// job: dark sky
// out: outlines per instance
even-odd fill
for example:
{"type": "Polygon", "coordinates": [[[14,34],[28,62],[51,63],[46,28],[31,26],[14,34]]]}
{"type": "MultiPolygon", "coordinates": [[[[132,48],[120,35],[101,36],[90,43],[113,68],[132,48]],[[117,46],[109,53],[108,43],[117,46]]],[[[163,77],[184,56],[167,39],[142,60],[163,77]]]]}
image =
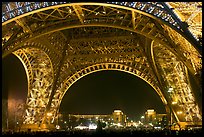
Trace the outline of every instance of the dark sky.
{"type": "MultiPolygon", "coordinates": [[[[133,75],[124,72],[118,71],[101,71],[99,72],[93,73],[82,78],[72,85],[65,95],[62,101],[60,108],[60,112],[66,113],[81,114],[111,114],[114,109],[120,109],[129,117],[137,120],[143,115],[146,110],[150,108],[154,108],[157,113],[165,113],[164,107],[160,99],[156,93],[151,86],[141,79],[133,75]]],[[[2,97],[7,99],[6,95],[8,91],[10,96],[17,99],[21,98],[25,100],[27,93],[27,82],[25,72],[23,67],[19,59],[13,55],[10,55],[4,59],[2,63],[3,68],[2,70],[3,74],[2,83],[2,90],[3,88],[2,97]]]]}
{"type": "Polygon", "coordinates": [[[27,80],[25,71],[23,66],[20,61],[14,54],[8,56],[2,60],[2,96],[3,99],[7,99],[8,97],[8,92],[10,98],[21,99],[25,100],[27,95],[27,80]]]}

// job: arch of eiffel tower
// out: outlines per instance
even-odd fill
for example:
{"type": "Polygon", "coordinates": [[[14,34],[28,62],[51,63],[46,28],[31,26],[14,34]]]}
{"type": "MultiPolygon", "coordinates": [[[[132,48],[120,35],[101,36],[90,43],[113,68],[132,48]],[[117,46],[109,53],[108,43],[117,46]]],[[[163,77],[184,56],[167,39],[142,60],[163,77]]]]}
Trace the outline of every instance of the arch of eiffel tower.
{"type": "Polygon", "coordinates": [[[173,115],[173,119],[181,126],[194,125],[202,125],[201,83],[202,55],[201,50],[202,44],[200,40],[202,37],[202,2],[111,2],[103,3],[83,2],[79,3],[61,2],[2,2],[2,59],[11,54],[17,56],[24,66],[27,75],[28,85],[28,91],[25,111],[23,121],[22,128],[40,129],[44,129],[55,123],[61,102],[66,92],[68,92],[71,85],[81,78],[91,73],[104,70],[115,70],[130,73],[140,78],[148,83],[160,97],[166,109],[168,116],[173,115]],[[48,113],[49,117],[50,122],[48,122],[48,113]]]}

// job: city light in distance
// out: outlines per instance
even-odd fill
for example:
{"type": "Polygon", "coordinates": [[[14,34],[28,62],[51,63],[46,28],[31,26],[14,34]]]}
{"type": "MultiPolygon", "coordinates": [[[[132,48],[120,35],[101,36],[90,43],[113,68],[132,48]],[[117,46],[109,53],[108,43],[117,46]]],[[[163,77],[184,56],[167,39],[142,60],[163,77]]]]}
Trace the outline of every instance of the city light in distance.
{"type": "Polygon", "coordinates": [[[95,124],[90,124],[89,127],[90,130],[98,128],[97,127],[97,125],[95,124]]]}

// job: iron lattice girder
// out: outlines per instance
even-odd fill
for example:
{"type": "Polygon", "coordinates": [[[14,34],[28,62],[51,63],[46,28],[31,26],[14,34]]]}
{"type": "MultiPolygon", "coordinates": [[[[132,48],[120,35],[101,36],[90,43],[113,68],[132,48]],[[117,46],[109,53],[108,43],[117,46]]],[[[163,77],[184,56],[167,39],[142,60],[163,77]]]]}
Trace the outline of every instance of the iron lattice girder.
{"type": "Polygon", "coordinates": [[[57,73],[60,63],[60,58],[64,57],[63,56],[62,54],[64,45],[66,45],[66,41],[67,39],[68,38],[64,37],[64,34],[60,32],[57,32],[53,33],[46,35],[43,37],[41,37],[37,39],[35,39],[30,42],[27,43],[38,43],[39,45],[43,45],[47,48],[44,51],[48,54],[52,63],[53,71],[54,71],[54,75],[57,75],[57,73]]]}
{"type": "Polygon", "coordinates": [[[201,39],[202,37],[202,2],[168,2],[169,7],[173,8],[173,12],[179,17],[182,22],[186,22],[188,24],[188,28],[197,39],[200,37],[201,39]]]}
{"type": "Polygon", "coordinates": [[[157,69],[159,70],[160,74],[160,75],[164,81],[164,85],[166,85],[166,92],[169,92],[165,94],[169,97],[169,102],[170,104],[171,102],[174,113],[181,111],[185,113],[183,114],[176,115],[178,119],[184,119],[180,121],[194,121],[193,119],[197,118],[197,119],[201,120],[202,118],[200,114],[199,113],[199,109],[197,104],[196,103],[195,96],[193,92],[192,91],[190,83],[188,76],[188,72],[186,68],[183,63],[182,64],[180,60],[177,59],[175,55],[170,52],[169,51],[168,53],[166,48],[159,44],[155,44],[154,47],[155,57],[155,61],[157,65],[157,69]],[[169,89],[173,89],[170,92],[169,89]]]}
{"type": "Polygon", "coordinates": [[[28,72],[27,76],[28,78],[28,94],[26,102],[26,108],[24,116],[23,124],[34,124],[39,123],[43,119],[47,104],[48,104],[51,91],[52,84],[53,78],[53,72],[52,68],[51,63],[48,56],[41,50],[34,48],[28,48],[24,49],[21,49],[13,53],[18,56],[23,62],[24,63],[26,63],[24,67],[26,68],[26,72],[28,72]]]}
{"type": "MultiPolygon", "coordinates": [[[[3,42],[3,57],[7,55],[12,52],[12,51],[17,49],[25,43],[32,39],[36,39],[46,34],[73,27],[86,26],[101,26],[118,27],[124,29],[125,29],[138,33],[155,40],[164,45],[172,46],[171,47],[172,51],[179,55],[177,57],[181,57],[192,73],[194,74],[196,70],[190,68],[193,68],[192,63],[184,56],[178,52],[180,46],[184,47],[187,46],[183,44],[183,42],[178,39],[174,42],[169,43],[170,41],[167,34],[165,38],[164,36],[166,32],[168,32],[166,28],[169,28],[165,26],[158,28],[157,22],[156,24],[154,20],[153,20],[141,14],[134,12],[134,14],[136,18],[134,22],[135,25],[132,29],[132,16],[133,10],[132,12],[127,10],[117,8],[109,7],[97,6],[93,6],[85,5],[82,9],[87,12],[84,12],[84,20],[86,20],[87,21],[83,23],[85,24],[81,24],[75,12],[71,12],[69,17],[65,21],[62,19],[57,18],[54,16],[55,19],[53,23],[49,22],[45,22],[45,21],[37,23],[36,24],[37,20],[31,16],[25,17],[27,21],[36,23],[30,24],[30,28],[33,28],[34,33],[31,38],[30,35],[31,34],[23,33],[16,38],[16,41],[11,40],[13,41],[8,40],[5,44],[3,42]],[[95,15],[100,11],[96,11],[100,8],[104,8],[106,13],[102,15],[100,14],[95,15]],[[130,23],[124,23],[123,24],[124,20],[128,21],[130,23]]],[[[52,10],[56,10],[54,9],[50,9],[51,11],[45,16],[51,16],[52,10]]],[[[69,6],[67,10],[69,10],[73,7],[69,6]]],[[[200,54],[195,52],[195,56],[199,56],[197,55],[200,54]]],[[[46,17],[44,18],[48,19],[50,18],[46,17]]],[[[41,12],[45,12],[47,11],[43,11],[41,12]]],[[[36,13],[34,14],[38,14],[40,13],[36,13]]],[[[176,34],[176,32],[173,33],[176,34]]],[[[184,41],[186,41],[185,38],[184,41]]],[[[185,48],[182,49],[185,50],[185,48]]]]}
{"type": "MultiPolygon", "coordinates": [[[[119,38],[114,41],[120,41],[117,43],[122,45],[123,41],[128,41],[126,47],[127,48],[129,43],[132,49],[133,48],[137,47],[137,50],[132,50],[132,52],[128,53],[128,51],[124,52],[125,53],[127,52],[126,56],[120,56],[122,62],[121,63],[118,59],[117,54],[111,53],[106,49],[107,53],[97,53],[97,56],[92,55],[91,51],[97,51],[92,48],[95,47],[93,46],[98,47],[105,49],[102,47],[106,45],[113,46],[117,48],[117,44],[113,45],[108,43],[112,40],[105,39],[107,40],[104,39],[105,43],[102,41],[95,39],[91,38],[91,40],[86,39],[85,44],[83,41],[83,45],[79,45],[82,41],[81,40],[77,41],[77,40],[69,45],[74,45],[74,47],[72,46],[72,51],[73,51],[79,47],[80,47],[79,51],[83,51],[83,47],[87,51],[85,55],[75,54],[74,60],[70,60],[70,57],[68,56],[68,59],[62,68],[60,77],[61,78],[60,83],[64,83],[65,86],[67,82],[63,82],[64,79],[70,77],[75,74],[75,71],[79,71],[86,67],[83,66],[89,66],[94,64],[95,63],[100,63],[104,62],[109,63],[115,62],[116,63],[120,63],[136,67],[136,69],[137,69],[144,73],[143,77],[148,76],[152,77],[151,76],[151,74],[154,78],[155,76],[152,71],[153,70],[149,71],[145,68],[149,67],[150,65],[148,64],[146,65],[142,63],[148,62],[144,52],[141,47],[137,46],[136,42],[133,42],[131,46],[131,42],[135,40],[131,35],[130,39],[119,38]],[[137,55],[139,59],[140,60],[138,63],[136,60],[132,60],[131,55],[132,55],[137,55]],[[133,61],[142,65],[137,65],[138,67],[134,66],[133,61]],[[127,54],[129,54],[130,56],[128,58],[127,54]],[[145,69],[148,71],[143,72],[145,69]],[[103,45],[103,46],[97,45],[99,44],[103,45]],[[144,61],[140,62],[142,59],[144,61]],[[114,56],[116,56],[115,60],[114,56]],[[130,58],[127,60],[125,59],[130,58]],[[61,77],[62,76],[63,73],[63,77],[61,77]],[[89,48],[89,53],[88,51],[89,48]]],[[[184,89],[183,93],[187,92],[189,100],[191,105],[189,106],[180,105],[184,103],[184,102],[188,104],[186,101],[181,101],[182,98],[179,99],[179,105],[174,105],[175,110],[174,111],[175,114],[177,110],[181,110],[184,111],[189,114],[187,115],[178,117],[178,121],[192,121],[192,116],[198,114],[199,119],[201,118],[199,114],[199,110],[197,104],[196,106],[195,101],[193,97],[193,93],[190,93],[188,88],[189,88],[189,81],[186,81],[182,83],[187,83],[188,87],[182,87],[177,89],[179,90],[184,89]]],[[[155,55],[158,55],[167,59],[166,61],[168,69],[173,69],[170,65],[176,61],[172,60],[171,59],[173,54],[169,51],[166,48],[164,53],[160,52],[162,51],[156,51],[155,55]],[[167,54],[171,53],[170,55],[167,54]]],[[[52,104],[52,107],[57,108],[60,104],[62,98],[61,96],[66,92],[68,88],[66,88],[61,85],[57,92],[56,93],[55,97],[58,97],[53,99],[55,103],[52,104]]],[[[166,73],[160,73],[162,74],[159,78],[165,81],[169,81],[174,78],[174,79],[180,74],[172,75],[174,77],[167,77],[167,79],[166,80],[166,76],[168,76],[168,72],[164,72],[166,73]]],[[[67,80],[69,84],[66,86],[72,85],[73,82],[78,78],[80,78],[80,74],[76,77],[71,79],[71,81],[67,80]]],[[[163,60],[156,60],[156,66],[165,64],[163,60]]],[[[175,83],[170,83],[166,82],[168,83],[161,83],[167,85],[167,87],[177,87],[173,84],[175,83]]],[[[169,103],[173,102],[174,98],[168,95],[170,97],[170,101],[169,103]]],[[[181,77],[187,77],[188,74],[185,74],[185,75],[181,77]]],[[[181,94],[177,92],[176,97],[177,98],[178,98],[178,94],[181,94]]],[[[68,55],[73,56],[72,55],[72,53],[68,53],[68,55]]],[[[161,68],[158,71],[162,72],[161,68]]],[[[147,79],[151,80],[152,79],[147,77],[147,79]]],[[[54,113],[57,111],[53,109],[54,113]]],[[[175,54],[173,57],[176,58],[175,54]]],[[[139,43],[141,44],[139,45],[145,45],[143,44],[139,43]]],[[[139,37],[136,38],[140,39],[139,37]]],[[[132,58],[135,59],[135,57],[132,58]]]]}
{"type": "MultiPolygon", "coordinates": [[[[159,85],[163,81],[166,86],[172,86],[171,79],[177,79],[180,84],[174,86],[181,86],[173,93],[169,95],[168,104],[178,95],[182,93],[182,97],[177,99],[180,101],[174,111],[181,109],[190,112],[182,117],[178,117],[178,120],[185,121],[189,120],[194,121],[192,117],[195,113],[199,114],[196,116],[200,118],[198,107],[193,102],[193,94],[189,92],[190,90],[189,83],[186,79],[188,74],[184,73],[183,78],[179,78],[179,77],[174,68],[172,73],[178,76],[169,75],[169,72],[165,70],[167,67],[172,68],[170,64],[175,62],[171,58],[172,54],[174,54],[182,69],[178,69],[178,72],[185,72],[185,64],[193,74],[199,70],[202,66],[199,57],[200,55],[189,42],[178,33],[172,29],[158,21],[148,17],[134,10],[126,9],[117,6],[91,5],[83,5],[75,6],[75,12],[72,6],[50,8],[44,11],[42,10],[31,15],[23,17],[23,21],[19,19],[30,31],[24,31],[27,30],[23,26],[13,22],[3,26],[3,57],[13,52],[18,52],[18,49],[30,47],[38,48],[44,51],[49,57],[53,68],[52,72],[54,75],[51,79],[58,82],[56,85],[57,89],[52,89],[52,94],[55,94],[53,100],[48,100],[51,104],[51,112],[56,113],[66,89],[74,82],[83,75],[95,70],[102,69],[108,69],[110,64],[110,68],[114,69],[114,62],[116,69],[119,65],[119,70],[129,71],[139,76],[148,82],[155,88],[162,99],[165,100],[159,91],[164,90],[159,85]],[[163,46],[154,46],[153,44],[151,49],[154,54],[146,54],[144,49],[140,48],[143,43],[140,43],[138,47],[136,39],[142,39],[141,35],[145,36],[147,39],[163,46]],[[62,56],[63,48],[67,46],[65,61],[61,62],[64,66],[60,67],[60,59],[62,56]],[[106,35],[112,38],[118,37],[114,44],[105,45],[111,42],[110,38],[105,37],[106,35]],[[156,76],[157,78],[161,79],[159,83],[154,79],[155,75],[154,69],[157,72],[164,72],[156,76]],[[120,46],[120,37],[126,37],[124,45],[120,46]],[[101,40],[104,45],[97,44],[97,37],[102,37],[101,40]],[[88,66],[93,65],[97,62],[106,64],[101,66],[97,65],[93,67],[88,66]],[[62,77],[62,73],[58,76],[57,71],[66,72],[66,76],[62,77]],[[157,48],[164,46],[166,49],[163,51],[157,50],[157,48]],[[80,40],[85,43],[86,47],[81,46],[80,40]],[[136,44],[130,44],[133,37],[136,44]],[[187,94],[191,95],[186,99],[182,98],[187,94]],[[83,18],[76,11],[84,14],[83,18]],[[154,61],[155,63],[154,67],[148,68],[153,65],[154,61]],[[95,44],[96,44],[101,48],[96,48],[95,44]],[[68,42],[67,38],[71,38],[72,39],[68,42]],[[184,88],[184,91],[180,91],[179,89],[184,88]],[[117,49],[120,53],[114,52],[117,49]],[[119,29],[129,30],[127,31],[123,31],[119,29]],[[18,33],[14,34],[17,29],[18,33]],[[121,36],[117,34],[121,32],[121,36]],[[116,58],[120,54],[120,58],[116,58]],[[184,105],[180,105],[183,103],[187,103],[184,105]],[[188,104],[193,104],[190,106],[186,105],[188,104]],[[192,111],[188,109],[192,107],[192,111]],[[148,59],[151,58],[153,62],[148,59]],[[94,54],[100,55],[99,57],[94,54]],[[172,63],[166,63],[167,61],[172,63]]],[[[31,107],[27,109],[27,122],[30,118],[33,123],[40,122],[37,120],[38,114],[40,114],[47,109],[43,107],[39,108],[31,107]],[[36,111],[33,115],[32,111],[36,111]]],[[[30,74],[36,69],[31,70],[29,67],[29,63],[25,63],[29,71],[29,77],[33,76],[32,79],[36,77],[36,73],[30,74]]],[[[38,82],[33,85],[40,87],[41,84],[38,82]]],[[[31,98],[28,104],[34,104],[31,100],[35,98],[31,98]]],[[[40,70],[37,63],[36,71],[40,70]]],[[[34,92],[34,96],[37,96],[37,92],[34,92]]],[[[32,92],[34,91],[29,91],[29,97],[32,92]]],[[[26,58],[21,53],[22,58],[26,58]]],[[[31,86],[34,83],[30,81],[31,86]]],[[[145,4],[141,7],[145,8],[145,4]]],[[[41,116],[39,120],[43,120],[41,116]]]]}
{"type": "MultiPolygon", "coordinates": [[[[63,77],[68,77],[66,76],[73,72],[71,71],[79,70],[81,65],[87,65],[85,66],[98,62],[111,62],[109,61],[116,62],[120,61],[125,62],[131,64],[135,62],[142,62],[144,67],[149,67],[149,63],[144,63],[147,61],[145,56],[144,56],[142,52],[143,52],[141,48],[139,48],[138,43],[134,42],[135,37],[131,36],[127,37],[128,36],[124,37],[120,36],[122,37],[118,37],[115,39],[111,39],[107,38],[107,39],[103,38],[103,40],[97,39],[84,42],[77,41],[70,41],[69,45],[73,46],[72,47],[72,50],[68,50],[67,56],[64,64],[62,68],[61,69],[61,74],[63,74],[63,77]]],[[[59,83],[62,82],[61,79],[59,83]]]]}
{"type": "MultiPolygon", "coordinates": [[[[70,7],[75,11],[82,25],[84,21],[83,18],[85,15],[82,6],[91,5],[91,6],[96,5],[104,6],[105,7],[110,7],[108,6],[127,9],[135,10],[146,15],[161,21],[166,24],[180,33],[190,41],[196,48],[200,48],[200,46],[198,42],[192,35],[188,30],[188,26],[180,20],[177,16],[181,15],[176,12],[171,11],[173,10],[168,6],[171,5],[172,7],[172,3],[156,2],[108,2],[108,4],[104,3],[83,3],[51,2],[11,2],[9,3],[3,3],[2,8],[3,13],[2,16],[2,21],[3,25],[9,23],[17,18],[21,18],[25,16],[25,15],[29,15],[35,13],[37,13],[37,18],[40,18],[40,20],[45,19],[47,20],[48,17],[52,17],[60,19],[64,19],[70,15],[66,13],[71,13],[72,11],[71,9],[67,10],[70,12],[65,12],[59,8],[70,7]],[[55,11],[46,13],[45,16],[46,18],[38,13],[40,12],[43,7],[45,10],[54,8],[54,10],[55,11]],[[177,14],[176,16],[175,13],[177,14]],[[46,14],[48,15],[47,17],[46,14]]],[[[91,13],[101,14],[100,12],[99,12],[94,8],[91,13]]],[[[101,8],[96,8],[103,12],[102,14],[107,14],[105,8],[102,8],[105,10],[101,10],[101,8]]],[[[184,2],[180,4],[185,6],[191,4],[185,3],[184,2]]],[[[133,23],[134,25],[134,19],[133,21],[132,19],[133,23]]]]}

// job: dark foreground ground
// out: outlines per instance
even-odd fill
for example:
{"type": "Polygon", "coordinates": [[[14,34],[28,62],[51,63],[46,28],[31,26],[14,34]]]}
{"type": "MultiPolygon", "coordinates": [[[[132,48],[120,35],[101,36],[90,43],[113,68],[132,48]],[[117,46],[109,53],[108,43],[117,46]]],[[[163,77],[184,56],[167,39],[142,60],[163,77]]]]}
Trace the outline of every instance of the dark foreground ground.
{"type": "Polygon", "coordinates": [[[75,137],[92,136],[90,137],[109,137],[107,136],[114,137],[112,136],[122,137],[126,136],[131,137],[160,137],[158,136],[167,137],[201,137],[203,136],[203,132],[202,129],[198,129],[194,130],[187,130],[177,131],[163,130],[159,131],[153,130],[155,131],[143,130],[110,130],[92,131],[59,131],[43,132],[45,131],[37,132],[2,132],[2,135],[5,136],[22,136],[20,137],[27,136],[49,136],[58,137],[62,136],[75,137]]]}

